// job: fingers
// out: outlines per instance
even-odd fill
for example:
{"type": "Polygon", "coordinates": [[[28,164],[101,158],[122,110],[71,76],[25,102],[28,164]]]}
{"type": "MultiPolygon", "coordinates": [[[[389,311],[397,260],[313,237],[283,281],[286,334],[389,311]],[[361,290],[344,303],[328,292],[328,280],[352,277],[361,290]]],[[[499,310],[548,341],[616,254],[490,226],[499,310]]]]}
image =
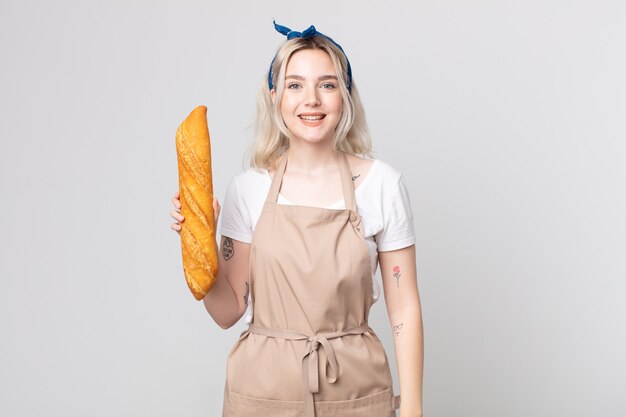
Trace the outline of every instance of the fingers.
{"type": "Polygon", "coordinates": [[[176,210],[171,210],[170,213],[171,217],[180,222],[184,221],[184,217],[180,212],[176,210]]]}
{"type": "Polygon", "coordinates": [[[180,236],[180,232],[182,228],[182,227],[180,223],[184,221],[184,217],[180,212],[176,210],[172,210],[170,213],[171,217],[178,221],[176,222],[171,224],[171,229],[175,230],[180,236]]]}
{"type": "MultiPolygon", "coordinates": [[[[181,208],[181,204],[179,198],[179,192],[177,191],[173,196],[171,200],[175,208],[175,210],[170,211],[170,216],[178,221],[170,225],[171,229],[175,230],[179,235],[182,228],[180,223],[184,221],[184,216],[180,212],[181,208]]],[[[218,200],[214,196],[213,201],[213,206],[214,218],[216,225],[220,216],[221,207],[218,200]]]]}
{"type": "Polygon", "coordinates": [[[215,224],[219,223],[218,222],[219,216],[221,209],[220,204],[219,206],[219,201],[214,196],[213,200],[213,204],[214,220],[215,224]]]}
{"type": "Polygon", "coordinates": [[[184,216],[180,212],[181,208],[181,204],[179,198],[180,196],[179,191],[176,191],[171,200],[173,205],[174,205],[175,209],[170,212],[171,217],[178,221],[170,225],[171,229],[175,231],[180,235],[180,230],[181,232],[182,227],[180,223],[184,221],[184,216]]]}
{"type": "Polygon", "coordinates": [[[179,198],[179,192],[177,191],[172,198],[172,200],[171,200],[175,208],[179,211],[180,211],[181,205],[179,198]]]}

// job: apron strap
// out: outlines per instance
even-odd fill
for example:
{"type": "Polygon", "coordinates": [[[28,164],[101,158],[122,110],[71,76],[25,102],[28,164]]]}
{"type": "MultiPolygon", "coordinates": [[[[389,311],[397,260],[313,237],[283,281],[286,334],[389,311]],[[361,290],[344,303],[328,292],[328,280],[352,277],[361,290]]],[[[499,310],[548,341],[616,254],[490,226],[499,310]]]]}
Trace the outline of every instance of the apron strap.
{"type": "MultiPolygon", "coordinates": [[[[355,194],[350,167],[344,152],[339,149],[338,154],[343,194],[344,196],[345,208],[352,211],[356,214],[357,212],[355,194]]],[[[267,196],[266,202],[275,203],[277,202],[280,188],[286,167],[287,163],[287,151],[282,155],[280,163],[273,177],[270,189],[267,196]]]]}
{"type": "Polygon", "coordinates": [[[273,176],[271,186],[267,196],[266,202],[276,203],[279,192],[280,187],[282,183],[282,179],[286,168],[287,162],[287,152],[284,152],[281,157],[280,163],[276,171],[273,176]]]}
{"type": "Polygon", "coordinates": [[[339,152],[339,158],[341,173],[343,192],[344,196],[345,208],[351,210],[356,214],[357,212],[355,197],[355,192],[350,169],[349,164],[346,157],[344,152],[340,150],[339,152]]]}

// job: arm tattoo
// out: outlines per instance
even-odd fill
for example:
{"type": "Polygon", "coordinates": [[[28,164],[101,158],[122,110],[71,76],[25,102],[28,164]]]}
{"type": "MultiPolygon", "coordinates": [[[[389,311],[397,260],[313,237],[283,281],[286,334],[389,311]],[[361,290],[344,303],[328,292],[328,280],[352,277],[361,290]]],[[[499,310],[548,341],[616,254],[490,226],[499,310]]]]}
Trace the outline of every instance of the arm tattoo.
{"type": "Polygon", "coordinates": [[[246,294],[244,296],[244,301],[245,305],[248,305],[248,298],[250,286],[249,287],[249,282],[246,281],[245,283],[246,287],[246,294]]]}
{"type": "Polygon", "coordinates": [[[352,181],[355,181],[359,176],[360,178],[360,174],[359,174],[355,176],[352,176],[352,181]]]}
{"type": "Polygon", "coordinates": [[[232,238],[228,237],[224,237],[224,243],[222,247],[222,255],[224,259],[224,260],[228,261],[234,254],[234,249],[233,245],[232,238]]]}
{"type": "Polygon", "coordinates": [[[403,323],[400,323],[400,324],[393,326],[393,330],[396,336],[398,336],[403,326],[403,323]]]}
{"type": "Polygon", "coordinates": [[[399,265],[398,267],[397,265],[393,267],[393,276],[396,278],[397,282],[397,286],[399,289],[399,278],[401,277],[399,265]]]}

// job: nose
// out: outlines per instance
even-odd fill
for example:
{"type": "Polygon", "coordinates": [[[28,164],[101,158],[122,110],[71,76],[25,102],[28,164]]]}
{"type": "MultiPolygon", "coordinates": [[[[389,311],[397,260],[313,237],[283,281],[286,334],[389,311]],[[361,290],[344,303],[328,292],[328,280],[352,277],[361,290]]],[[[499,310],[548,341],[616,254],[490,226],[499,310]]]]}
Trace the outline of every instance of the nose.
{"type": "Polygon", "coordinates": [[[308,87],[306,93],[305,100],[305,104],[309,106],[316,106],[320,104],[319,93],[317,88],[315,87],[308,87]]]}

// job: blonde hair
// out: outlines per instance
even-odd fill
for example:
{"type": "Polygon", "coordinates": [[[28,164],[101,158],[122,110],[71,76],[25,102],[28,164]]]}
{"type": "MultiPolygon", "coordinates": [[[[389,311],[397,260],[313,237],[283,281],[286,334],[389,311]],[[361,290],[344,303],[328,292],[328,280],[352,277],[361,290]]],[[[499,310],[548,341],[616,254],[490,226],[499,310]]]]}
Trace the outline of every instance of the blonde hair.
{"type": "Polygon", "coordinates": [[[272,83],[276,91],[276,99],[272,102],[267,73],[257,96],[256,116],[254,130],[254,139],[250,149],[250,168],[273,168],[278,159],[289,147],[289,140],[294,139],[284,122],[280,111],[283,91],[286,67],[291,56],[297,51],[307,49],[317,49],[325,51],[331,59],[336,71],[343,101],[343,111],[335,132],[333,143],[334,148],[355,155],[371,156],[371,140],[366,122],[365,113],[354,81],[351,82],[351,91],[347,87],[347,60],[343,52],[332,42],[322,36],[314,36],[306,38],[296,38],[286,41],[278,50],[272,65],[272,83]]]}

